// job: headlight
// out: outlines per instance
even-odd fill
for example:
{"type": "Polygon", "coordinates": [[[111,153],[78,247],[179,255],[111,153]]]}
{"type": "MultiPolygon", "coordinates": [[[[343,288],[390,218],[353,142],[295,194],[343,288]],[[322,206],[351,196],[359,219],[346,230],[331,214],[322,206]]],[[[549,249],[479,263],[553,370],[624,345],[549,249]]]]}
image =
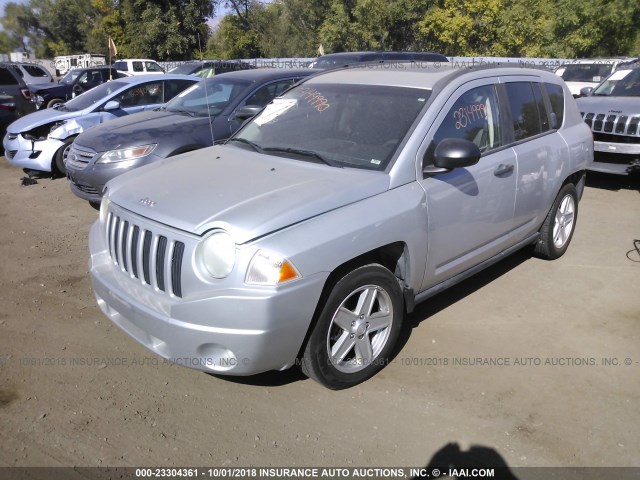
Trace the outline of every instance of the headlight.
{"type": "Polygon", "coordinates": [[[107,151],[95,162],[105,164],[114,163],[143,157],[149,155],[155,148],[157,144],[152,144],[148,145],[136,146],[122,149],[107,151]]]}
{"type": "Polygon", "coordinates": [[[105,222],[107,218],[110,201],[105,191],[105,194],[103,195],[101,203],[100,208],[99,218],[101,223],[105,223],[105,222]]]}
{"type": "Polygon", "coordinates": [[[230,235],[224,231],[218,230],[203,239],[199,247],[201,261],[206,270],[212,277],[220,279],[228,276],[231,272],[235,264],[236,248],[235,243],[230,235]]]}
{"type": "Polygon", "coordinates": [[[263,250],[260,250],[255,254],[250,263],[248,269],[245,279],[245,284],[262,285],[269,285],[273,286],[300,278],[301,276],[295,267],[290,261],[279,254],[263,250]]]}

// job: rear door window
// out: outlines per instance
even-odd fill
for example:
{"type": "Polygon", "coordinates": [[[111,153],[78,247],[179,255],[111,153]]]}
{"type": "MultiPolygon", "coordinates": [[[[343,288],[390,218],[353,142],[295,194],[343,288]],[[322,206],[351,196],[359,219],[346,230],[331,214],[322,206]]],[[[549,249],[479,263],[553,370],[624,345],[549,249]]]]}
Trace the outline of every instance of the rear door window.
{"type": "Polygon", "coordinates": [[[165,86],[164,93],[164,102],[167,102],[172,99],[181,92],[193,85],[193,82],[186,80],[169,80],[164,82],[165,86]]]}
{"type": "Polygon", "coordinates": [[[15,77],[8,69],[8,67],[4,66],[0,66],[0,84],[5,85],[17,85],[18,81],[15,77]]]}
{"type": "Polygon", "coordinates": [[[544,85],[548,94],[552,110],[551,115],[551,121],[557,123],[551,127],[553,128],[559,128],[563,124],[564,112],[564,91],[561,85],[546,83],[544,85]]]}
{"type": "Polygon", "coordinates": [[[125,108],[137,106],[144,106],[159,103],[163,103],[163,81],[158,81],[160,82],[147,83],[135,86],[127,90],[114,99],[119,101],[122,108],[125,108]]]}
{"type": "Polygon", "coordinates": [[[45,78],[49,76],[47,72],[42,69],[41,67],[34,65],[23,65],[22,67],[24,68],[27,73],[33,77],[45,78]]]}
{"type": "Polygon", "coordinates": [[[262,87],[258,90],[246,100],[245,104],[253,106],[264,106],[276,97],[280,95],[295,83],[295,79],[286,79],[269,84],[262,87]]]}
{"type": "MultiPolygon", "coordinates": [[[[533,86],[530,82],[510,82],[505,85],[510,109],[515,141],[519,141],[539,134],[545,131],[541,118],[541,113],[539,110],[539,105],[533,86]]],[[[548,122],[546,128],[548,131],[548,122]]],[[[546,117],[546,112],[543,111],[546,117]]]]}

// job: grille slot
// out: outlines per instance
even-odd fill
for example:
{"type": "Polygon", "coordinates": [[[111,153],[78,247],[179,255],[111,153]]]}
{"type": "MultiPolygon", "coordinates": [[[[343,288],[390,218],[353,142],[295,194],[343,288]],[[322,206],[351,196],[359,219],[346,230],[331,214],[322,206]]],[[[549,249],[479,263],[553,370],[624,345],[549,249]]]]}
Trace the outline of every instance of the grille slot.
{"type": "Polygon", "coordinates": [[[639,126],[640,122],[640,117],[630,117],[626,115],[622,115],[618,116],[613,114],[607,115],[603,114],[587,113],[581,112],[584,122],[594,131],[594,136],[600,136],[596,140],[605,141],[612,141],[620,143],[639,143],[637,137],[640,132],[639,126]]]}
{"type": "Polygon", "coordinates": [[[106,224],[109,253],[114,263],[123,272],[138,280],[143,284],[155,287],[164,292],[168,292],[178,297],[182,297],[182,289],[181,270],[185,246],[183,242],[171,240],[164,236],[143,228],[110,212],[106,224]]]}
{"type": "Polygon", "coordinates": [[[628,118],[627,116],[620,116],[616,124],[615,131],[616,134],[623,134],[625,133],[626,125],[628,118]]]}
{"type": "Polygon", "coordinates": [[[593,125],[593,129],[596,130],[601,131],[603,127],[603,120],[605,119],[605,115],[603,114],[599,114],[595,117],[595,121],[593,125]]]}

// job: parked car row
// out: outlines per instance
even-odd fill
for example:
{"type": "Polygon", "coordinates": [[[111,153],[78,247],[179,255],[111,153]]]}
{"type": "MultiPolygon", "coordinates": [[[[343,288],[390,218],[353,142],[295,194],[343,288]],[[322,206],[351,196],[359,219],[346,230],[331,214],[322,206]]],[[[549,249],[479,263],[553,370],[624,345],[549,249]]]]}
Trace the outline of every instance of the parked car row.
{"type": "Polygon", "coordinates": [[[66,167],[72,190],[76,195],[94,204],[99,204],[107,181],[132,169],[189,151],[200,149],[227,139],[248,119],[260,111],[264,106],[303,78],[314,73],[310,71],[271,69],[236,71],[204,80],[178,95],[163,107],[120,118],[90,129],[76,138],[68,156],[66,167]]]}
{"type": "Polygon", "coordinates": [[[24,169],[51,172],[61,175],[66,175],[65,160],[71,145],[76,136],[91,127],[125,115],[159,107],[188,87],[198,82],[198,78],[189,76],[168,74],[161,77],[151,76],[125,77],[104,83],[62,104],[24,116],[8,126],[3,143],[6,157],[11,163],[24,169]]]}
{"type": "MultiPolygon", "coordinates": [[[[587,170],[603,169],[593,162],[594,150],[639,156],[640,112],[628,107],[640,93],[640,67],[623,63],[587,97],[576,100],[564,80],[550,72],[510,67],[448,69],[415,61],[401,69],[350,66],[309,70],[253,69],[238,63],[237,70],[207,78],[174,74],[120,78],[101,84],[52,109],[36,112],[10,124],[4,143],[9,161],[22,167],[67,174],[72,192],[101,210],[90,234],[91,274],[98,305],[111,320],[142,344],[164,358],[191,358],[190,367],[215,373],[243,376],[300,365],[305,373],[329,388],[345,388],[366,380],[382,368],[395,348],[404,314],[426,299],[521,248],[530,247],[537,256],[552,260],[564,254],[572,238],[587,170]]],[[[201,61],[182,70],[201,75],[220,66],[201,61]]],[[[633,163],[603,171],[630,173],[633,163]]]]}

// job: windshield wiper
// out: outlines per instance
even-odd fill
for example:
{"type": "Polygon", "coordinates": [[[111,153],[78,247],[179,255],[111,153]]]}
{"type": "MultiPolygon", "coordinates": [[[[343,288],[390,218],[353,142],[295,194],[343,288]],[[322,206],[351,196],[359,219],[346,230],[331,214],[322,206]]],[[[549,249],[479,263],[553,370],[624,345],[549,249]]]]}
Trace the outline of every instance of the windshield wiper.
{"type": "Polygon", "coordinates": [[[266,147],[262,150],[266,152],[285,153],[289,153],[291,154],[314,158],[330,166],[334,167],[343,168],[342,166],[331,160],[323,156],[317,152],[312,150],[299,149],[288,147],[266,147]]]}
{"type": "Polygon", "coordinates": [[[263,149],[258,145],[244,138],[240,137],[229,138],[228,142],[234,141],[242,143],[250,146],[257,152],[262,153],[263,149]]]}

